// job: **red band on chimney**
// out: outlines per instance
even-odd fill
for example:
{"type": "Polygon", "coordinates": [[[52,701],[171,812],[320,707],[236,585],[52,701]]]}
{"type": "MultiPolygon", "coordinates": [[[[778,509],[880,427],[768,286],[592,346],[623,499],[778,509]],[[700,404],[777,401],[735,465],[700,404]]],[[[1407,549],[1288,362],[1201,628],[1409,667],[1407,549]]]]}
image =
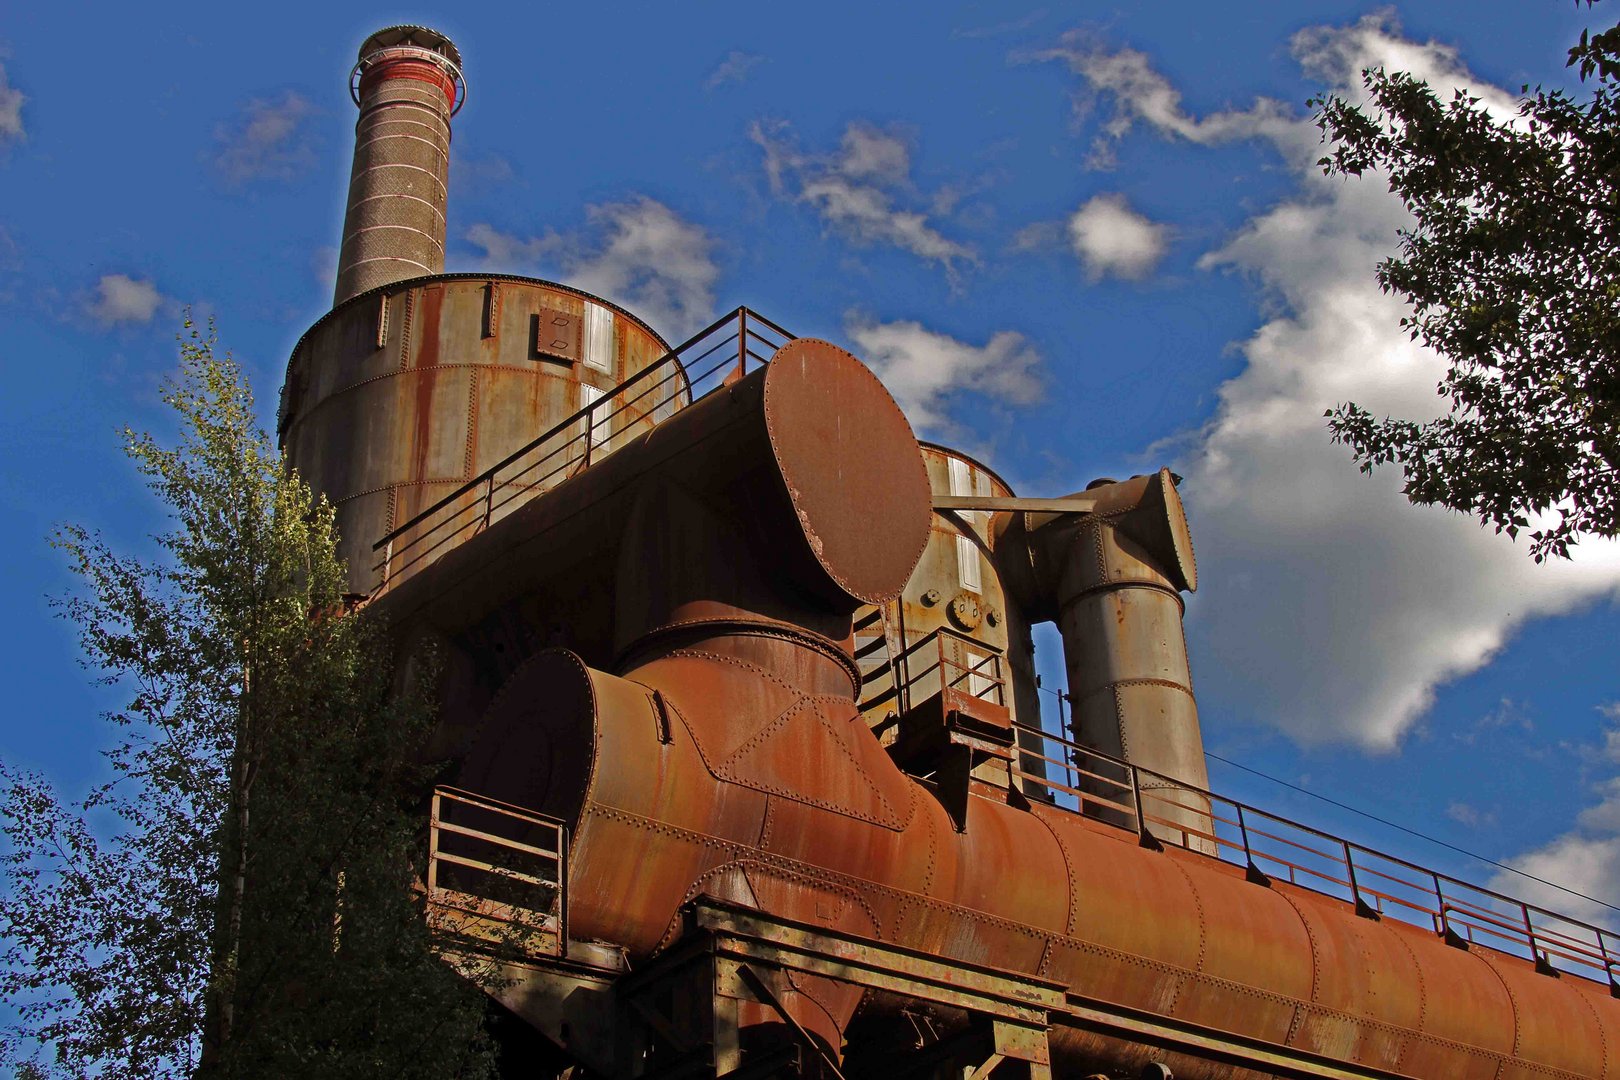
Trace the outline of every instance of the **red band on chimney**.
{"type": "Polygon", "coordinates": [[[362,97],[380,81],[396,79],[412,79],[433,84],[444,92],[449,107],[453,108],[456,100],[456,88],[454,80],[439,67],[427,61],[405,58],[380,61],[368,66],[361,76],[360,91],[362,97]]]}

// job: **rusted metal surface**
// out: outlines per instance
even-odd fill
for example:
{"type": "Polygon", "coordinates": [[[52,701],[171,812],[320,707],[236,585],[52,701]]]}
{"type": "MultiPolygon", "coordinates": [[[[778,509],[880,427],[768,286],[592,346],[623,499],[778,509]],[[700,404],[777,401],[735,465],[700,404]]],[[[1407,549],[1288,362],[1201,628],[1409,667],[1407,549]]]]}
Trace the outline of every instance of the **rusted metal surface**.
{"type": "MultiPolygon", "coordinates": [[[[997,515],[997,564],[1022,608],[1055,621],[1062,635],[1073,729],[1078,742],[1202,790],[1209,785],[1182,624],[1183,603],[1179,591],[1197,588],[1196,563],[1175,482],[1166,469],[1154,475],[1098,484],[1074,497],[1094,504],[1086,514],[1011,512],[997,515]]],[[[1171,823],[1150,825],[1155,834],[1172,832],[1186,816],[1208,811],[1194,799],[1190,813],[1166,802],[1162,813],[1171,823]]]]}
{"type": "Polygon", "coordinates": [[[954,449],[917,443],[898,407],[861,363],[826,342],[802,341],[742,307],[673,350],[631,314],[568,287],[513,277],[442,274],[451,118],[466,100],[458,50],[442,33],[396,26],[368,38],[350,78],[359,116],[334,307],[293,350],[278,429],[288,460],[336,504],[352,592],[372,597],[407,647],[429,641],[444,660],[440,725],[430,752],[460,786],[432,792],[423,892],[447,959],[470,974],[519,931],[523,956],[501,958],[491,996],[601,1076],[901,1075],[1076,1075],[1157,1067],[1205,1080],[1305,1077],[1620,1078],[1620,1016],[1612,935],[1209,793],[1180,617],[1197,570],[1173,478],[1163,471],[1052,500],[1020,500],[991,470],[954,449]],[[1069,737],[1041,728],[1029,626],[1045,619],[1059,624],[1075,717],[1069,737]]]}
{"type": "MultiPolygon", "coordinates": [[[[938,666],[927,663],[928,652],[918,658],[917,647],[943,633],[938,642],[946,647],[945,663],[965,673],[994,655],[1006,681],[999,700],[1014,718],[1027,718],[1038,727],[1039,708],[1030,627],[1021,607],[1007,596],[995,567],[991,516],[978,503],[1014,497],[1011,488],[994,471],[960,451],[925,442],[921,449],[928,472],[933,506],[962,504],[962,512],[933,515],[928,542],[900,597],[858,616],[857,651],[863,671],[862,711],[884,742],[897,737],[901,715],[939,691],[938,666]]],[[[973,771],[979,779],[1006,784],[1005,765],[990,759],[973,771]]],[[[964,681],[967,692],[977,695],[987,690],[984,678],[976,674],[964,681]]],[[[1025,773],[1039,773],[1037,762],[1025,761],[1025,773]]]]}
{"type": "MultiPolygon", "coordinates": [[[[398,621],[439,635],[452,659],[444,716],[463,786],[563,820],[571,831],[570,919],[575,937],[615,943],[637,962],[685,940],[684,908],[704,895],[856,938],[898,945],[954,963],[1027,973],[1068,987],[1092,1011],[1051,1034],[1059,1070],[1165,1061],[1181,1076],[1612,1076],[1601,1046],[1620,1046],[1620,1007],[1598,983],[1539,974],[1530,960],[1451,945],[1439,934],[1288,882],[1276,862],[1265,885],[1246,866],[1218,858],[1227,830],[1211,809],[1174,819],[1153,801],[1179,786],[1138,775],[1139,813],[1180,829],[1178,845],[1143,848],[1135,832],[976,781],[960,829],[930,781],[903,774],[869,731],[857,706],[851,628],[865,602],[899,593],[927,539],[929,493],[923,466],[897,409],[852,359],[819,342],[794,342],[787,357],[707,398],[510,515],[381,599],[398,621]],[[835,494],[864,466],[860,499],[906,511],[876,514],[835,494]],[[782,438],[782,426],[815,420],[815,433],[782,438]],[[852,423],[821,422],[833,403],[852,423]],[[508,659],[487,662],[496,642],[508,659]]],[[[847,979],[782,983],[782,1005],[835,1056],[864,993],[847,979]]],[[[742,1028],[773,1020],[741,1011],[742,1028]]]]}
{"type": "MultiPolygon", "coordinates": [[[[586,392],[598,392],[603,422],[596,428],[597,449],[630,439],[656,422],[653,410],[614,399],[613,388],[668,354],[668,345],[638,320],[576,290],[528,279],[456,276],[411,281],[353,298],[315,325],[296,347],[289,362],[279,429],[288,462],[337,505],[341,555],[349,566],[351,593],[372,594],[388,576],[407,576],[422,559],[391,559],[372,551],[372,542],[448,496],[457,495],[445,514],[458,515],[457,525],[488,517],[477,492],[461,491],[468,482],[546,430],[576,415],[586,392]],[[615,365],[610,372],[535,354],[532,323],[541,311],[600,312],[612,334],[615,365]],[[486,333],[490,286],[500,287],[492,333],[486,333]],[[379,346],[374,335],[379,324],[386,330],[379,346]]],[[[542,490],[568,474],[526,477],[523,492],[542,490]]],[[[402,548],[412,544],[414,533],[398,537],[402,548]]],[[[556,441],[579,438],[577,427],[556,441]]]]}

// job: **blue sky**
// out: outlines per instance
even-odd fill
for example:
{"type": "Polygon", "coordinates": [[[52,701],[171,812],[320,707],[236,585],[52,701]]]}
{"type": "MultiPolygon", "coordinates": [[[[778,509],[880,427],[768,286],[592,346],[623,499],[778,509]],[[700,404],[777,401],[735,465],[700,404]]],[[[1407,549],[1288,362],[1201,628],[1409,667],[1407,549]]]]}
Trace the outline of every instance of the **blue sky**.
{"type": "MultiPolygon", "coordinates": [[[[1393,477],[1363,478],[1321,427],[1321,409],[1345,398],[1410,416],[1432,411],[1439,363],[1407,342],[1371,276],[1403,218],[1378,183],[1322,179],[1306,101],[1374,62],[1404,67],[1507,103],[1522,83],[1567,84],[1564,51],[1593,15],[1564,1],[1468,5],[1260,4],[822,4],[771,9],[734,3],[383,8],[282,4],[271,21],[226,4],[111,10],[68,4],[21,6],[0,27],[0,354],[10,385],[0,402],[0,504],[5,512],[0,623],[12,675],[0,752],[73,788],[100,774],[98,712],[108,701],[76,665],[74,639],[45,601],[71,584],[46,539],[55,522],[82,522],[137,550],[162,522],[119,452],[118,427],[166,428],[155,387],[170,365],[182,305],[211,316],[250,373],[268,422],[289,348],[329,303],[354,116],[344,79],[358,44],[373,28],[413,20],[446,30],[463,50],[471,94],[454,127],[449,270],[500,269],[567,280],[625,303],[673,339],[744,302],[796,332],[841,341],[879,369],[922,433],[981,455],[1024,494],[1050,495],[1168,463],[1182,474],[1205,586],[1189,605],[1192,662],[1210,751],[1620,903],[1620,548],[1590,542],[1573,563],[1544,567],[1464,517],[1406,506],[1393,477]]],[[[1212,761],[1217,788],[1484,881],[1491,872],[1212,761]]]]}

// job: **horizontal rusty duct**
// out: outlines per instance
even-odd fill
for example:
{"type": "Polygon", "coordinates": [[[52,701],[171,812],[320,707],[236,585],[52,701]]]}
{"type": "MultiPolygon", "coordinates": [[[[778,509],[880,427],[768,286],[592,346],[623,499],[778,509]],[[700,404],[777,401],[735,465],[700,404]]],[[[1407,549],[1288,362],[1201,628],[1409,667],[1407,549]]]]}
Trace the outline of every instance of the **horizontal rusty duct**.
{"type": "MultiPolygon", "coordinates": [[[[378,598],[399,619],[420,611],[447,632],[460,632],[536,588],[548,590],[550,609],[573,612],[570,642],[603,666],[669,614],[647,604],[676,588],[706,587],[715,600],[756,590],[764,596],[754,614],[768,621],[789,601],[764,595],[785,588],[798,592],[878,597],[904,582],[926,527],[927,494],[908,427],[884,394],[885,424],[898,429],[884,441],[867,439],[859,425],[843,424],[829,402],[843,392],[846,408],[881,387],[865,369],[832,345],[790,340],[771,363],[677,411],[669,420],[487,527],[475,554],[462,544],[378,598]],[[646,556],[620,555],[640,502],[691,501],[691,508],[674,512],[692,538],[680,564],[663,566],[685,534],[671,534],[646,556]],[[898,554],[889,545],[868,543],[869,524],[840,514],[839,493],[860,482],[870,486],[874,501],[899,499],[916,513],[896,515],[888,527],[906,538],[898,554]],[[725,523],[729,540],[714,531],[713,506],[728,502],[751,507],[744,529],[725,523]],[[647,591],[613,605],[614,583],[629,574],[647,591]],[[792,367],[776,371],[782,357],[792,358],[792,367]],[[515,564],[496,570],[504,558],[515,564]]],[[[816,629],[840,640],[850,632],[847,614],[816,629]]],[[[719,362],[734,369],[749,354],[733,349],[719,362]]]]}
{"type": "Polygon", "coordinates": [[[403,572],[416,569],[489,526],[494,516],[528,499],[600,456],[608,433],[621,424],[619,416],[630,413],[659,423],[704,395],[764,364],[779,347],[795,337],[768,319],[740,306],[511,453],[373,543],[372,551],[380,553],[378,592],[389,588],[403,572]]]}

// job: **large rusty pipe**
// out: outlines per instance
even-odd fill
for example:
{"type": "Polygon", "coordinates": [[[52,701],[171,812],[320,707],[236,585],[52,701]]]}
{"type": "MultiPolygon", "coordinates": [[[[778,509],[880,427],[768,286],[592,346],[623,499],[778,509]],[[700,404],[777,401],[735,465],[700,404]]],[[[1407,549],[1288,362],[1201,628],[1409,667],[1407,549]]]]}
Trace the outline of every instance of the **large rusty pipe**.
{"type": "MultiPolygon", "coordinates": [[[[1037,802],[1022,808],[981,796],[973,798],[968,831],[958,832],[931,791],[890,764],[851,705],[790,682],[763,652],[745,660],[696,641],[620,676],[592,669],[568,652],[541,653],[516,674],[492,710],[460,782],[562,818],[571,824],[570,923],[576,935],[622,945],[637,964],[678,939],[683,904],[705,894],[789,919],[953,959],[1042,976],[1068,986],[1077,1003],[1104,1002],[1210,1033],[1214,1054],[1183,1047],[1168,1050],[1054,1016],[1053,1051],[1060,1077],[1141,1067],[1157,1059],[1191,1080],[1260,1080],[1274,1073],[1240,1052],[1248,1044],[1302,1051],[1400,1078],[1612,1077],[1605,1048],[1620,1039],[1620,1007],[1596,983],[1538,974],[1528,961],[1450,946],[1433,933],[1400,921],[1363,918],[1343,902],[1282,882],[1255,884],[1237,867],[1184,850],[1145,850],[1119,830],[1037,802]]],[[[859,999],[848,985],[795,977],[786,990],[796,1019],[834,1049],[859,999]]]]}
{"type": "Polygon", "coordinates": [[[1184,635],[1182,591],[1197,588],[1196,566],[1184,512],[1168,469],[1154,474],[1094,486],[1083,494],[1096,504],[1091,514],[1003,514],[997,522],[997,562],[1028,610],[1056,621],[1063,643],[1075,740],[1147,770],[1140,779],[1150,832],[1199,849],[1214,850],[1209,833],[1209,801],[1174,783],[1208,789],[1207,772],[1184,635]]]}
{"type": "MultiPolygon", "coordinates": [[[[604,669],[632,660],[637,643],[654,634],[676,634],[714,618],[791,625],[839,642],[849,636],[849,615],[859,604],[883,602],[900,591],[927,540],[930,495],[920,453],[905,419],[865,365],[828,343],[801,338],[782,348],[769,365],[700,401],[508,515],[393,590],[378,602],[397,623],[423,623],[453,637],[524,608],[547,620],[556,609],[571,611],[565,643],[604,669]]],[[[532,647],[560,642],[549,624],[527,639],[532,647]]]]}

